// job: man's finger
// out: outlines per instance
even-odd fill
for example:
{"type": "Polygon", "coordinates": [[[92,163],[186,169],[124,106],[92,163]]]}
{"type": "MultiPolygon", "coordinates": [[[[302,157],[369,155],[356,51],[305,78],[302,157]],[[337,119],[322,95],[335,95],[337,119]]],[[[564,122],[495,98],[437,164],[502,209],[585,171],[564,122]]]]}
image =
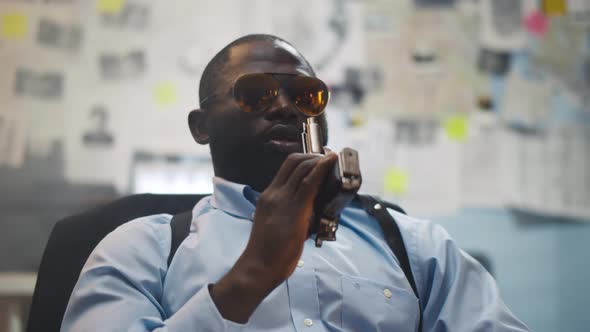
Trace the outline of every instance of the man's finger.
{"type": "Polygon", "coordinates": [[[289,177],[285,185],[294,195],[297,191],[301,181],[308,175],[317,163],[321,160],[321,156],[317,155],[313,155],[313,157],[300,163],[289,176],[289,177]]]}
{"type": "Polygon", "coordinates": [[[320,186],[328,173],[332,168],[337,160],[337,154],[331,153],[320,159],[312,170],[300,181],[300,185],[297,191],[297,195],[300,197],[306,197],[310,199],[315,199],[320,186]]]}
{"type": "Polygon", "coordinates": [[[269,187],[277,187],[281,186],[285,184],[289,178],[291,174],[300,163],[313,157],[313,155],[306,154],[300,153],[291,153],[286,159],[283,163],[273,179],[269,187]]]}

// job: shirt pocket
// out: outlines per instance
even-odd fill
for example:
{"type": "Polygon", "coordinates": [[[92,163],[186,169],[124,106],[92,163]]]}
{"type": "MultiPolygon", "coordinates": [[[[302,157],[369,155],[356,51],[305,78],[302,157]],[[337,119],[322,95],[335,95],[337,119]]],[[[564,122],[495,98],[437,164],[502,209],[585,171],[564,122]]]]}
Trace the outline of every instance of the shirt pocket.
{"type": "Polygon", "coordinates": [[[380,331],[416,331],[418,321],[419,305],[418,299],[411,293],[406,290],[390,285],[381,284],[367,279],[342,275],[341,278],[341,283],[343,295],[342,314],[342,325],[343,331],[365,332],[380,331]]]}

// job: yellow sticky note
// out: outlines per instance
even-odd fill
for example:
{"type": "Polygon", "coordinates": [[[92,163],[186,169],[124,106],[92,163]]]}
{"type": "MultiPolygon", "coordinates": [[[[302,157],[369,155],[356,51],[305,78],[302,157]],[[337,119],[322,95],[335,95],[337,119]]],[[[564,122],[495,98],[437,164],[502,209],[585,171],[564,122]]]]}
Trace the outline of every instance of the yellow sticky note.
{"type": "Polygon", "coordinates": [[[157,85],[154,90],[154,99],[157,105],[162,106],[169,106],[177,102],[177,95],[175,85],[170,82],[164,82],[157,85]]]}
{"type": "Polygon", "coordinates": [[[98,0],[97,7],[97,8],[100,13],[111,14],[115,14],[120,13],[124,5],[125,0],[98,0]]]}
{"type": "Polygon", "coordinates": [[[564,15],[566,12],[566,0],[544,0],[542,1],[543,5],[543,10],[546,15],[564,15]]]}
{"type": "Polygon", "coordinates": [[[354,128],[358,128],[363,126],[364,124],[365,126],[365,120],[360,114],[356,114],[352,116],[351,116],[349,120],[349,125],[354,128]]]}
{"type": "Polygon", "coordinates": [[[3,38],[10,39],[22,39],[27,32],[28,22],[28,17],[20,13],[10,13],[8,14],[3,14],[1,18],[2,23],[1,34],[3,38]]]}
{"type": "Polygon", "coordinates": [[[467,119],[463,116],[453,116],[448,118],[445,122],[445,131],[447,135],[451,140],[459,141],[463,141],[467,138],[468,126],[467,119]]]}
{"type": "Polygon", "coordinates": [[[401,169],[397,168],[391,168],[386,171],[384,181],[384,188],[386,192],[397,194],[403,194],[407,192],[408,186],[408,176],[407,172],[401,169]]]}

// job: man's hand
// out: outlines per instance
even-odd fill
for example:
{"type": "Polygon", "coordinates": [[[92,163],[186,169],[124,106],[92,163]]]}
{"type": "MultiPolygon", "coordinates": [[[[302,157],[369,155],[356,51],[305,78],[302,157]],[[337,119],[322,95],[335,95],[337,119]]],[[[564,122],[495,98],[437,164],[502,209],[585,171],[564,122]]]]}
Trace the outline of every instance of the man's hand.
{"type": "Polygon", "coordinates": [[[334,154],[323,157],[317,155],[299,154],[291,154],[284,163],[269,186],[260,196],[254,219],[254,224],[248,245],[244,253],[243,257],[255,265],[266,269],[265,274],[267,280],[273,288],[280,284],[292,274],[301,255],[304,241],[307,239],[313,210],[313,204],[324,178],[333,166],[336,158],[334,154]]]}
{"type": "Polygon", "coordinates": [[[236,263],[226,275],[210,289],[212,298],[223,317],[236,322],[245,323],[258,305],[270,292],[292,274],[302,253],[305,240],[307,239],[313,210],[313,205],[320,186],[338,158],[333,152],[325,156],[295,153],[286,159],[271,183],[261,195],[257,204],[252,231],[246,248],[236,263]]]}

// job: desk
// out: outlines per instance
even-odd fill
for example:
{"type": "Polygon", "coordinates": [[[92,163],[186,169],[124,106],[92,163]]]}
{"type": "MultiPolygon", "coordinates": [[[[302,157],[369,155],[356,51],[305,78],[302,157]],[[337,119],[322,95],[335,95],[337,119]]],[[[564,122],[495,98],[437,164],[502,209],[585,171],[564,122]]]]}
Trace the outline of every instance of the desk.
{"type": "Polygon", "coordinates": [[[15,332],[19,332],[24,331],[27,317],[28,310],[35,286],[37,274],[33,272],[0,272],[0,331],[15,332]]]}

